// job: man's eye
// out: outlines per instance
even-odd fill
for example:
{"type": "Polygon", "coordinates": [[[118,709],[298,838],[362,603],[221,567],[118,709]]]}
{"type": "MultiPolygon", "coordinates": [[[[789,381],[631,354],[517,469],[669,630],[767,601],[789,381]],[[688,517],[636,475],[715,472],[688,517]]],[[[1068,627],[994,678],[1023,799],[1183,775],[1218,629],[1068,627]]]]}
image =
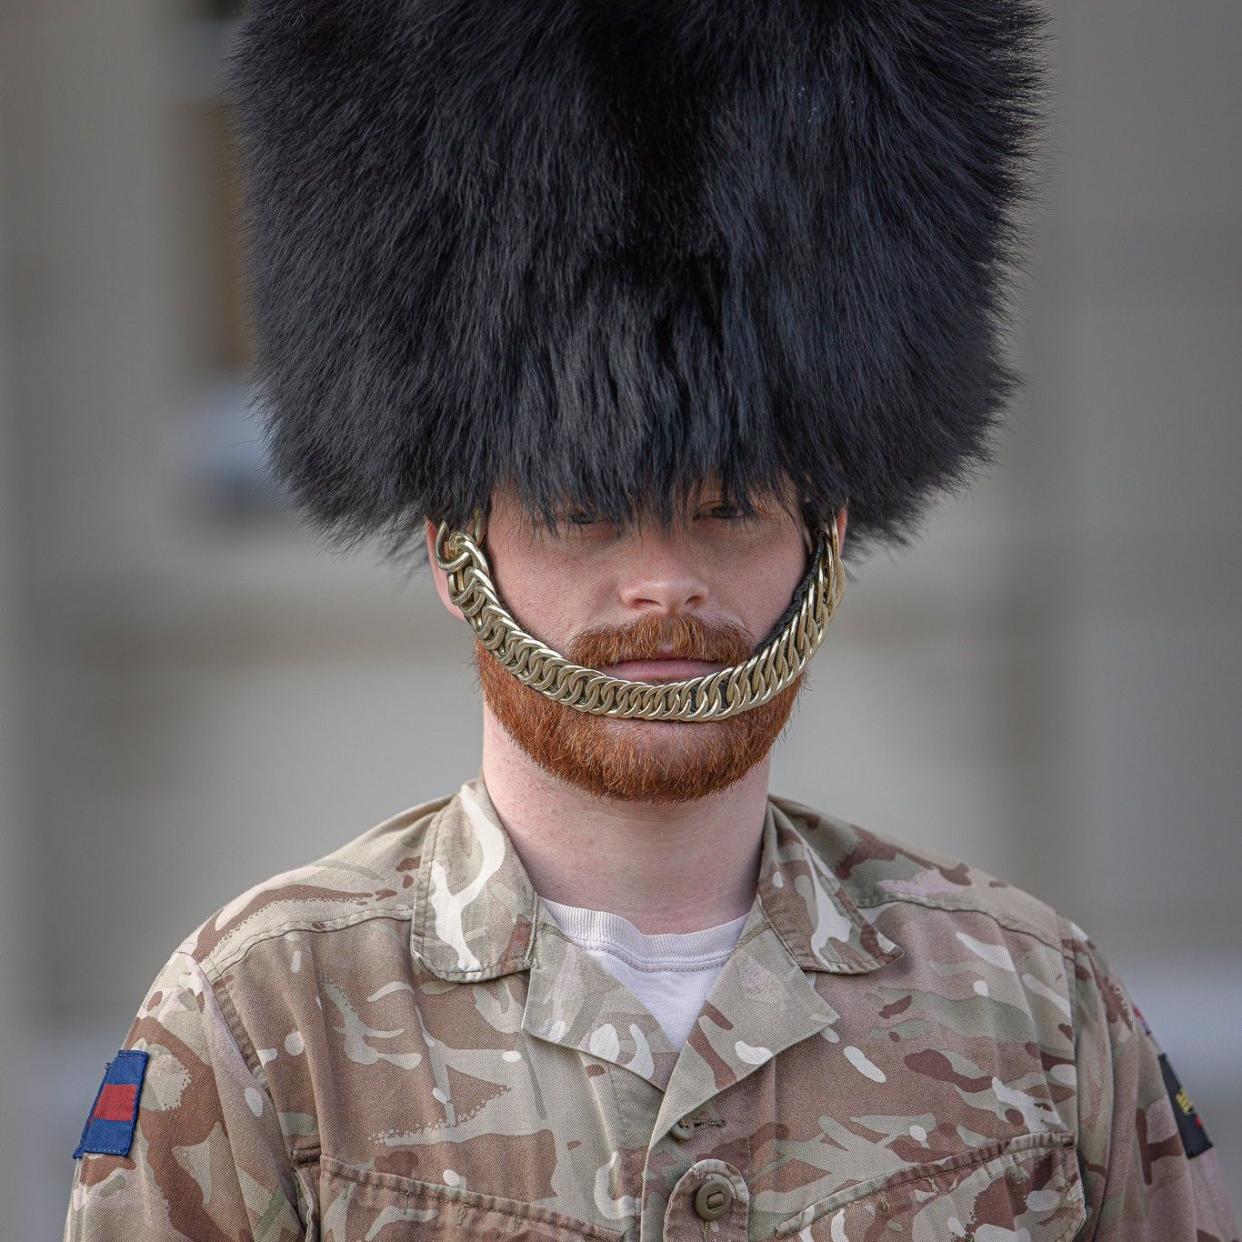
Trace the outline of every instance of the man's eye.
{"type": "Polygon", "coordinates": [[[616,531],[615,523],[596,512],[584,510],[566,512],[562,519],[562,529],[568,538],[588,538],[593,541],[611,537],[616,531]]]}
{"type": "Polygon", "coordinates": [[[722,504],[710,507],[702,516],[706,516],[718,520],[741,520],[744,516],[740,508],[733,505],[722,504]]]}

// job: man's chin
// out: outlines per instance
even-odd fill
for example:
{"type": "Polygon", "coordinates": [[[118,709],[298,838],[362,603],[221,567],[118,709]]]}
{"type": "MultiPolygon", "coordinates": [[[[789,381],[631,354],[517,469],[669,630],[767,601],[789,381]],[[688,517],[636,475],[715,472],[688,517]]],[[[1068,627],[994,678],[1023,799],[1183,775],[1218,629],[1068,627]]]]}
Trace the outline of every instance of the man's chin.
{"type": "Polygon", "coordinates": [[[764,759],[767,751],[743,757],[727,746],[708,746],[701,731],[721,729],[722,725],[681,725],[652,722],[605,722],[619,727],[612,737],[602,731],[596,743],[561,749],[531,743],[531,738],[509,734],[530,758],[555,777],[596,797],[630,803],[681,803],[713,795],[736,783],[764,759]],[[670,737],[666,731],[700,730],[699,738],[680,736],[670,737]],[[664,738],[655,738],[653,733],[665,733],[664,738]],[[635,730],[637,737],[625,736],[635,730]]]}
{"type": "Polygon", "coordinates": [[[726,722],[688,723],[597,718],[598,728],[587,746],[575,750],[560,767],[558,775],[598,795],[626,801],[681,801],[715,792],[738,780],[765,758],[766,753],[744,756],[737,753],[726,722]]]}

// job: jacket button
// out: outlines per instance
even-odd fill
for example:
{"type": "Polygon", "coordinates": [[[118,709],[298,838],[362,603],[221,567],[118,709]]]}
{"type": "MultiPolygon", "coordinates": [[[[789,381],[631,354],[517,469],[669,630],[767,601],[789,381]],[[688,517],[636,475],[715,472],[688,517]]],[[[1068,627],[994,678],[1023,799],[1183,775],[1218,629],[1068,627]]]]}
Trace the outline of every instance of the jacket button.
{"type": "Polygon", "coordinates": [[[670,1131],[674,1137],[680,1140],[690,1139],[694,1134],[696,1126],[687,1118],[682,1118],[676,1122],[671,1126],[670,1131]]]}
{"type": "Polygon", "coordinates": [[[694,1199],[694,1207],[698,1216],[704,1220],[714,1220],[720,1218],[729,1210],[735,1195],[731,1183],[725,1178],[718,1176],[709,1176],[696,1192],[694,1199]]]}

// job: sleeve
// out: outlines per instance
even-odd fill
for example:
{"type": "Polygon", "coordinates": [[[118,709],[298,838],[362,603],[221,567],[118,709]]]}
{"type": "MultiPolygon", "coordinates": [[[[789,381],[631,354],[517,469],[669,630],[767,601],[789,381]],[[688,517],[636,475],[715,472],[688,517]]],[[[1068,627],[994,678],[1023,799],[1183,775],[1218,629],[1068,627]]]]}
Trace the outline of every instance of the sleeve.
{"type": "Polygon", "coordinates": [[[90,1114],[78,1150],[64,1237],[65,1242],[149,1242],[187,1238],[199,1242],[230,1242],[249,1237],[279,1242],[305,1238],[297,1207],[297,1184],[271,1097],[245,1061],[208,976],[188,953],[178,950],[153,982],[123,1046],[136,1055],[118,1058],[121,1078],[139,1078],[136,1096],[128,1082],[109,1093],[109,1082],[119,1076],[110,1067],[90,1114]]]}
{"type": "Polygon", "coordinates": [[[1078,1140],[1088,1219],[1077,1236],[1078,1242],[1239,1242],[1238,1228],[1218,1157],[1205,1128],[1147,1024],[1095,943],[1076,924],[1068,923],[1066,958],[1075,992],[1074,1021],[1079,1098],[1078,1140]]]}

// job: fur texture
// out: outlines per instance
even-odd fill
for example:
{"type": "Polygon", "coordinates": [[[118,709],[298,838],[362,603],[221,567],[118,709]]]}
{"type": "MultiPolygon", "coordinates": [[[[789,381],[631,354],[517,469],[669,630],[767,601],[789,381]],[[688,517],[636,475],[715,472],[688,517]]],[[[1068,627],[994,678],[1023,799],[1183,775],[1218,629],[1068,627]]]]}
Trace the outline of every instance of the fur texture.
{"type": "Polygon", "coordinates": [[[230,65],[244,159],[261,400],[274,468],[322,531],[343,542],[378,533],[395,548],[420,535],[424,514],[461,523],[503,482],[515,486],[532,515],[547,518],[566,502],[623,521],[642,511],[668,516],[695,485],[714,475],[742,502],[790,473],[818,518],[849,502],[851,550],[908,540],[933,493],[961,485],[995,454],[991,434],[1016,381],[998,346],[1000,299],[1015,253],[1014,209],[1023,197],[1042,81],[1041,17],[1031,0],[252,0],[230,65]]]}

